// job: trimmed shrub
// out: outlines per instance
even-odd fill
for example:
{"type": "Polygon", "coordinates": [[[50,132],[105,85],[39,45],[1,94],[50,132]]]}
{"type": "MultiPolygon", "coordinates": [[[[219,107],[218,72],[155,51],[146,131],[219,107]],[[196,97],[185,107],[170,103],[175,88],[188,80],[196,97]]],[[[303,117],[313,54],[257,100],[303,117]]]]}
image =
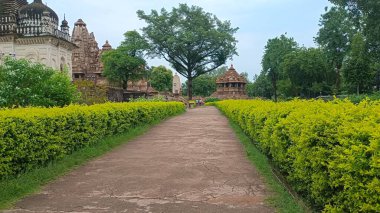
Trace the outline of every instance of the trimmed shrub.
{"type": "Polygon", "coordinates": [[[154,121],[161,120],[173,115],[183,112],[185,109],[182,103],[176,102],[157,102],[153,103],[110,103],[88,106],[84,106],[74,105],[62,108],[40,108],[8,109],[0,110],[0,179],[21,173],[41,165],[48,163],[83,147],[88,146],[107,136],[122,133],[141,125],[148,124],[154,121]]]}
{"type": "Polygon", "coordinates": [[[298,100],[276,103],[270,101],[256,100],[246,101],[227,101],[217,102],[216,106],[227,116],[240,125],[242,129],[246,132],[262,151],[267,154],[280,169],[294,189],[307,199],[317,209],[326,212],[380,212],[380,102],[370,102],[364,101],[357,105],[350,102],[337,100],[330,102],[325,102],[321,100],[298,100]]]}

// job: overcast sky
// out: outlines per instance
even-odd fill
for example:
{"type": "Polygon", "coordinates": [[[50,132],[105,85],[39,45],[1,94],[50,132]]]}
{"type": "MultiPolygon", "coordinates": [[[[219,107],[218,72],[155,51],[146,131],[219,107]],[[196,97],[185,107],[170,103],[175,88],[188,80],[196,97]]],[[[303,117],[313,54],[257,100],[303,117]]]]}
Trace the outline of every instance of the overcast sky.
{"type": "MultiPolygon", "coordinates": [[[[261,61],[265,45],[268,39],[276,37],[284,33],[294,38],[299,44],[307,47],[315,46],[313,39],[317,34],[319,27],[318,25],[321,14],[324,13],[324,8],[329,5],[328,0],[190,0],[186,1],[176,0],[110,0],[106,1],[102,0],[42,0],[57,13],[61,21],[65,13],[72,31],[74,23],[77,19],[82,18],[87,25],[88,30],[94,33],[100,47],[107,39],[113,47],[117,47],[123,39],[123,35],[126,31],[133,30],[139,30],[145,26],[145,22],[138,19],[136,12],[138,10],[144,10],[147,14],[153,9],[159,10],[163,7],[170,11],[172,7],[177,7],[179,3],[185,3],[202,7],[207,12],[212,13],[222,20],[230,20],[233,27],[239,27],[236,37],[239,42],[237,47],[239,55],[234,57],[233,61],[228,61],[226,65],[234,64],[235,68],[240,72],[248,72],[251,80],[254,74],[259,74],[261,70],[261,61]]],[[[148,65],[151,66],[163,65],[170,66],[162,59],[148,60],[148,65]]]]}

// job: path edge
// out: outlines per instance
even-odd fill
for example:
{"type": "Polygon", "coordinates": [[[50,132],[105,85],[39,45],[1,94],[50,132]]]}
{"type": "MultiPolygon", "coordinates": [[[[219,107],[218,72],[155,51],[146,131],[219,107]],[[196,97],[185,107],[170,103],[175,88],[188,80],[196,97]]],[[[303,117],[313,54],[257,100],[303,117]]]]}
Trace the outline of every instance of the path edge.
{"type": "Polygon", "coordinates": [[[227,118],[229,125],[232,129],[239,141],[243,146],[244,150],[246,153],[246,157],[250,162],[257,170],[263,178],[265,184],[269,189],[272,195],[264,201],[272,207],[274,207],[278,212],[285,213],[295,213],[312,212],[303,201],[296,197],[294,197],[279,179],[277,176],[278,174],[275,169],[270,163],[269,159],[255,146],[253,141],[248,137],[238,124],[231,119],[222,112],[218,107],[214,106],[207,106],[210,107],[215,107],[223,116],[227,118]]]}

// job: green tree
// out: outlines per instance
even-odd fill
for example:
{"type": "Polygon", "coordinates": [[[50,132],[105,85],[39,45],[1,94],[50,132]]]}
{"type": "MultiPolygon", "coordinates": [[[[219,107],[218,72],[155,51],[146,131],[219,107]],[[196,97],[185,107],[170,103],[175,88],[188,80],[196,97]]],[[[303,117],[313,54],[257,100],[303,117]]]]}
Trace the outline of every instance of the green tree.
{"type": "Polygon", "coordinates": [[[32,63],[25,60],[17,60],[8,58],[3,61],[2,65],[0,61],[0,107],[14,107],[37,106],[43,106],[47,107],[56,106],[64,106],[69,104],[78,100],[79,94],[75,86],[71,82],[71,80],[66,72],[60,72],[39,63],[32,63]]]}
{"type": "Polygon", "coordinates": [[[278,81],[282,79],[281,73],[281,68],[280,66],[284,59],[286,55],[297,49],[298,44],[295,42],[293,38],[289,38],[284,35],[282,35],[273,39],[269,39],[266,46],[265,45],[265,50],[264,55],[262,60],[263,74],[268,77],[272,85],[272,93],[274,96],[275,101],[277,101],[277,91],[278,81]]]}
{"type": "Polygon", "coordinates": [[[197,96],[208,97],[212,95],[216,90],[216,78],[209,75],[202,75],[193,80],[193,94],[197,96]]]}
{"type": "Polygon", "coordinates": [[[336,93],[339,91],[341,82],[341,70],[343,61],[349,50],[350,45],[349,44],[352,37],[354,33],[358,30],[352,20],[349,16],[348,12],[342,7],[332,7],[328,12],[326,7],[326,13],[321,16],[320,23],[321,27],[315,40],[324,50],[328,58],[330,65],[335,69],[336,73],[335,91],[336,93]]]}
{"type": "Polygon", "coordinates": [[[288,54],[284,59],[283,63],[281,64],[281,68],[286,74],[290,81],[292,89],[293,96],[298,96],[310,98],[315,97],[321,94],[331,94],[331,89],[335,83],[334,81],[335,77],[334,71],[328,65],[327,58],[325,54],[321,49],[313,48],[302,48],[298,50],[288,54]]]}
{"type": "Polygon", "coordinates": [[[380,28],[380,0],[329,0],[333,3],[345,7],[352,17],[354,17],[357,22],[362,22],[363,28],[364,28],[363,33],[366,39],[365,39],[368,50],[371,57],[371,63],[375,65],[372,65],[377,68],[377,76],[378,76],[376,84],[377,84],[377,89],[380,90],[380,28]]]}
{"type": "Polygon", "coordinates": [[[232,28],[230,21],[221,21],[215,16],[210,13],[205,12],[202,8],[195,6],[190,7],[185,4],[180,4],[178,8],[174,8],[169,12],[163,8],[160,13],[153,9],[149,16],[141,10],[137,12],[139,18],[146,22],[147,26],[143,28],[144,36],[148,40],[151,47],[151,55],[161,57],[170,63],[175,70],[187,79],[188,97],[192,100],[192,84],[194,79],[201,75],[212,71],[225,64],[226,60],[237,54],[236,49],[237,40],[233,36],[239,28],[232,28]]]}
{"type": "Polygon", "coordinates": [[[263,72],[259,75],[255,75],[253,79],[253,83],[248,83],[246,87],[247,95],[250,97],[259,97],[266,98],[270,99],[272,96],[272,88],[271,83],[265,74],[263,72]]]}
{"type": "Polygon", "coordinates": [[[370,91],[371,87],[374,77],[374,73],[371,71],[369,54],[366,46],[364,38],[362,34],[358,33],[353,38],[352,43],[352,47],[350,52],[348,58],[343,67],[343,72],[345,81],[349,88],[351,86],[356,89],[350,91],[356,91],[358,95],[364,91],[370,91]]]}
{"type": "Polygon", "coordinates": [[[136,31],[129,31],[124,34],[125,39],[122,43],[117,49],[108,51],[103,54],[101,59],[104,65],[104,70],[103,74],[109,81],[117,83],[121,85],[123,89],[127,89],[128,81],[132,80],[131,81],[140,79],[146,75],[146,62],[144,58],[144,53],[148,50],[149,46],[145,39],[136,31]]]}
{"type": "Polygon", "coordinates": [[[173,74],[171,70],[166,68],[165,66],[160,66],[156,67],[153,67],[151,72],[150,75],[149,80],[151,84],[151,86],[157,90],[157,91],[164,92],[171,91],[173,83],[173,74]]]}

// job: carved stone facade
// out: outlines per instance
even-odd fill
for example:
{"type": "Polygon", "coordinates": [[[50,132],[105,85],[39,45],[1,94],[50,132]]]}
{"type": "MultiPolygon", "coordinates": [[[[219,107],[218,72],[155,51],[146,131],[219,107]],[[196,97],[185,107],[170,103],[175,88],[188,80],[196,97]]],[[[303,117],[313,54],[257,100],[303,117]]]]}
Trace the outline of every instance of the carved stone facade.
{"type": "Polygon", "coordinates": [[[76,80],[82,79],[94,81],[97,84],[105,84],[106,82],[104,76],[102,78],[103,66],[100,60],[102,53],[112,49],[112,47],[107,41],[102,47],[102,49],[99,49],[98,44],[95,38],[94,33],[89,33],[86,23],[81,19],[79,19],[74,26],[72,37],[73,42],[79,47],[73,51],[72,61],[73,65],[73,79],[76,80]]]}
{"type": "Polygon", "coordinates": [[[55,69],[60,70],[68,69],[70,77],[72,70],[71,58],[72,56],[72,50],[76,48],[72,42],[69,32],[69,27],[67,21],[63,20],[59,30],[58,24],[59,20],[57,14],[50,8],[43,4],[41,0],[35,0],[29,5],[26,0],[0,0],[0,57],[7,55],[17,58],[25,58],[34,62],[40,62],[55,69]]]}
{"type": "Polygon", "coordinates": [[[218,78],[216,82],[217,86],[217,91],[211,96],[216,98],[225,99],[247,99],[248,97],[246,93],[245,87],[247,83],[246,79],[243,76],[239,75],[232,65],[231,65],[230,69],[222,76],[218,78]]]}

